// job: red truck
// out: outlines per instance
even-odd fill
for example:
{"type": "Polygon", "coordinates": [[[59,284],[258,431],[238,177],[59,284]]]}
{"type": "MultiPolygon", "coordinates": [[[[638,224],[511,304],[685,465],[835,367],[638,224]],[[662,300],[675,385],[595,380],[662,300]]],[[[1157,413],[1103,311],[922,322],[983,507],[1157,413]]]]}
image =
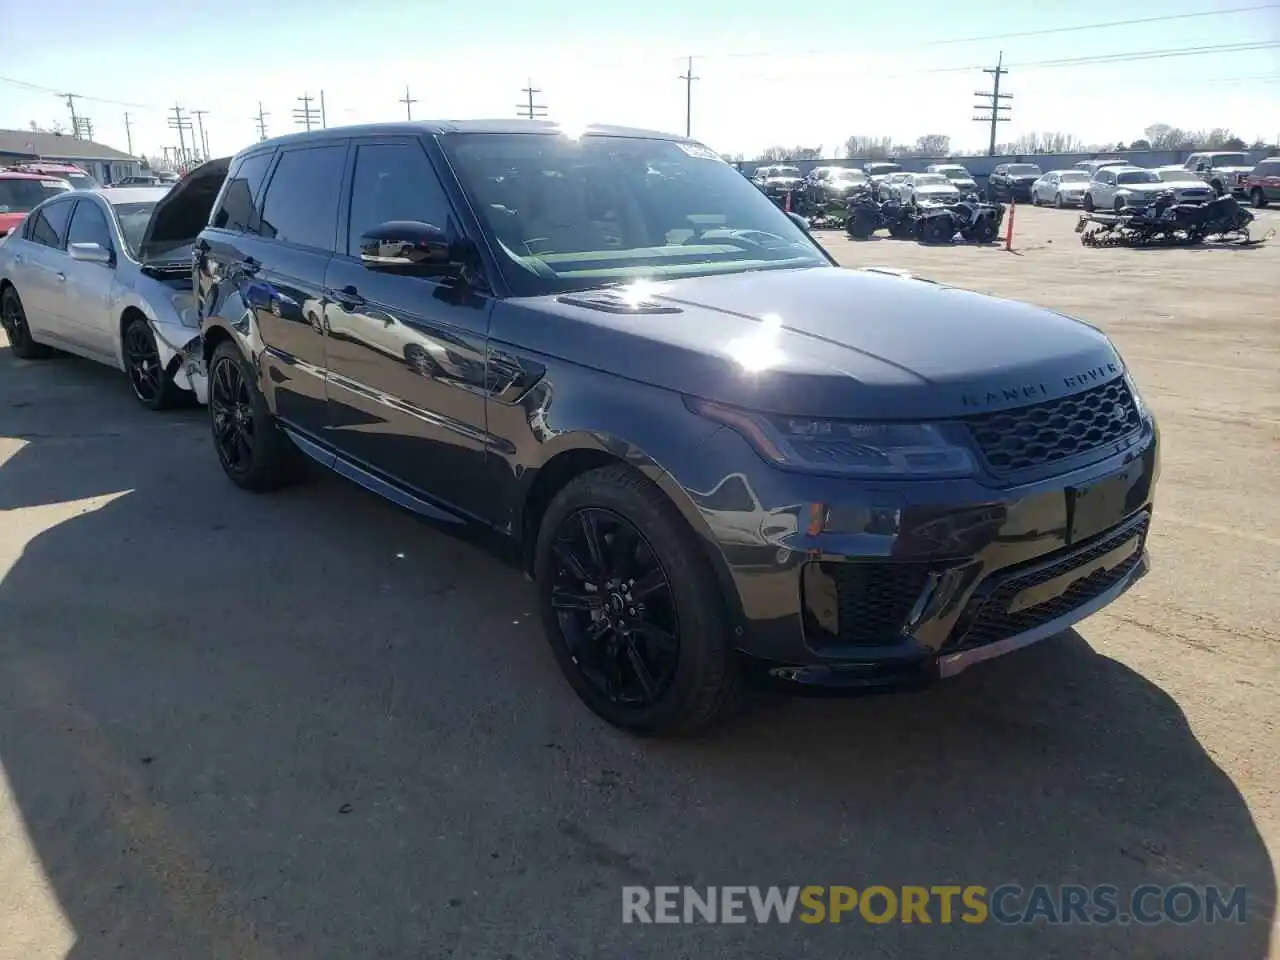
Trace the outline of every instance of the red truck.
{"type": "Polygon", "coordinates": [[[1253,206],[1259,208],[1266,207],[1271,200],[1280,201],[1280,155],[1259,161],[1253,169],[1243,177],[1242,188],[1245,194],[1251,201],[1253,206]]]}
{"type": "Polygon", "coordinates": [[[54,194],[71,190],[71,186],[66,180],[47,175],[0,169],[0,240],[6,236],[20,224],[31,209],[54,194]]]}
{"type": "Polygon", "coordinates": [[[70,184],[73,189],[98,189],[100,185],[97,180],[84,170],[74,165],[51,162],[38,161],[15,165],[11,168],[15,171],[40,175],[65,180],[70,184]]]}

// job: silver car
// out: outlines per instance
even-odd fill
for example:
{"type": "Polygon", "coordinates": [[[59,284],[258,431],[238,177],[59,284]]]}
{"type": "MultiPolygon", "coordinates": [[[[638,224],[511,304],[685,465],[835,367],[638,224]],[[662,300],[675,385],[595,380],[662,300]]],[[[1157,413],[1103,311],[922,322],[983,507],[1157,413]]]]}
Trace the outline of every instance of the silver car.
{"type": "Polygon", "coordinates": [[[952,202],[959,200],[961,193],[956,184],[945,175],[928,173],[909,173],[897,188],[897,196],[903,202],[915,202],[921,204],[952,202]]]}
{"type": "Polygon", "coordinates": [[[1032,205],[1051,204],[1059,208],[1078,205],[1082,203],[1091,181],[1090,174],[1080,169],[1063,169],[1046,172],[1032,185],[1031,198],[1032,205]]]}
{"type": "Polygon", "coordinates": [[[1196,174],[1179,167],[1159,168],[1154,171],[1161,181],[1166,191],[1171,191],[1178,202],[1204,202],[1216,195],[1214,189],[1196,174]]]}
{"type": "Polygon", "coordinates": [[[1153,202],[1166,188],[1154,170],[1132,167],[1104,167],[1096,172],[1086,191],[1083,203],[1085,210],[1108,209],[1119,211],[1127,206],[1142,206],[1153,202]]]}
{"type": "Polygon", "coordinates": [[[205,223],[227,170],[226,160],[206,162],[175,187],[127,187],[61,194],[35,207],[17,230],[0,245],[0,316],[14,354],[29,360],[50,354],[52,347],[125,370],[139,402],[151,409],[164,409],[190,397],[206,403],[207,385],[201,354],[199,324],[192,298],[191,244],[205,223]]]}
{"type": "Polygon", "coordinates": [[[969,193],[977,190],[977,184],[967,168],[959,164],[932,164],[927,167],[925,172],[931,174],[940,174],[948,178],[961,193],[969,193]]]}

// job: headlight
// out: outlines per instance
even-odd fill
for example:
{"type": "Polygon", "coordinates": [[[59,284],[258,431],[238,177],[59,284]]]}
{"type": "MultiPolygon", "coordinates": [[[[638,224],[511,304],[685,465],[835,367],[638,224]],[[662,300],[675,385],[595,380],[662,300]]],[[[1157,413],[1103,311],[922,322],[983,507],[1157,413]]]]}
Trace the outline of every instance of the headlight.
{"type": "Polygon", "coordinates": [[[1139,391],[1130,371],[1127,368],[1124,374],[1124,380],[1134,400],[1135,406],[1140,417],[1144,421],[1150,419],[1151,415],[1139,391]]]}
{"type": "Polygon", "coordinates": [[[976,474],[976,463],[962,436],[963,428],[943,423],[873,423],[785,416],[752,412],[690,397],[686,402],[694,412],[736,430],[747,439],[763,458],[781,467],[809,472],[866,477],[907,477],[930,478],[969,476],[976,474]]]}
{"type": "Polygon", "coordinates": [[[192,297],[188,294],[177,294],[172,297],[172,304],[183,326],[193,328],[199,327],[199,318],[193,304],[192,297]]]}

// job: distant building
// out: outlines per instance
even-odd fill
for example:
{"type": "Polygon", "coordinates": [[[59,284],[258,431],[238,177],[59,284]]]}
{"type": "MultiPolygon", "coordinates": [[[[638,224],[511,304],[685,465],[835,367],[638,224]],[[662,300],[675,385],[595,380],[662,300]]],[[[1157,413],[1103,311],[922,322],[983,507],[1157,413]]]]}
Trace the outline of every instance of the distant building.
{"type": "Polygon", "coordinates": [[[141,170],[140,160],[112,147],[90,141],[75,138],[70,135],[26,130],[0,130],[0,166],[37,161],[68,163],[79,166],[103,184],[113,183],[125,177],[139,175],[141,170]]]}

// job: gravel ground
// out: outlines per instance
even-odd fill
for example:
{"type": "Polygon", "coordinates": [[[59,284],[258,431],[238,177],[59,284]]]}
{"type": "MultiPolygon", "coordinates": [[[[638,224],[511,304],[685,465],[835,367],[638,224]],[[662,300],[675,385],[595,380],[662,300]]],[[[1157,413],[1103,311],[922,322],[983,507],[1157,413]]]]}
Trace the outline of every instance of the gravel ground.
{"type": "Polygon", "coordinates": [[[1276,871],[1269,851],[1280,843],[1276,693],[1280,670],[1280,241],[1253,250],[1084,251],[1069,212],[1019,209],[1015,251],[823,237],[844,265],[883,265],[1076,314],[1102,327],[1123,349],[1162,425],[1166,452],[1153,538],[1154,571],[1132,594],[1072,632],[918,694],[846,701],[765,699],[731,728],[689,742],[635,742],[596,722],[564,684],[532,618],[529,588],[516,572],[331,476],[269,498],[237,492],[218,471],[201,410],[154,416],[135,408],[122,375],[72,358],[22,363],[0,345],[0,959],[539,958],[1061,957],[1262,958],[1274,947],[1276,871]],[[836,925],[642,926],[621,924],[623,884],[1002,884],[1246,884],[1246,922],[1183,926],[836,925]]]}

